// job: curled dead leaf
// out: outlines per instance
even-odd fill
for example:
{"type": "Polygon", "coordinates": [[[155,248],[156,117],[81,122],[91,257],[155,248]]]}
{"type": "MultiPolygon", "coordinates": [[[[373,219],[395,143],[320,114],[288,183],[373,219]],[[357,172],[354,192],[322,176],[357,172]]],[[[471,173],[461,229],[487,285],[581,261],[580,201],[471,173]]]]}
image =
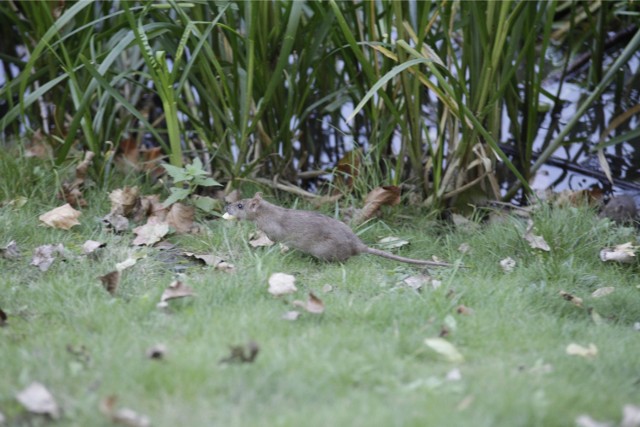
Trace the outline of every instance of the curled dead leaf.
{"type": "Polygon", "coordinates": [[[188,206],[181,203],[175,203],[170,206],[166,219],[166,222],[180,234],[185,234],[190,232],[193,226],[193,222],[195,213],[195,208],[192,206],[188,206]]]}
{"type": "Polygon", "coordinates": [[[55,260],[58,255],[64,255],[64,246],[61,244],[53,245],[43,245],[38,247],[34,249],[32,260],[30,265],[36,266],[43,272],[48,270],[55,260]]]}
{"type": "Polygon", "coordinates": [[[33,382],[26,388],[17,394],[16,398],[21,405],[31,413],[47,415],[56,420],[60,415],[60,410],[53,396],[45,386],[38,382],[33,382]]]}
{"type": "Polygon", "coordinates": [[[96,250],[102,248],[106,247],[106,243],[101,242],[92,240],[87,240],[82,246],[82,250],[84,255],[94,254],[96,250]]]}
{"type": "Polygon", "coordinates": [[[0,327],[3,327],[7,325],[8,316],[0,307],[0,327]]]}
{"type": "Polygon", "coordinates": [[[273,273],[268,280],[268,292],[275,296],[279,296],[289,294],[297,291],[297,287],[295,285],[295,276],[283,273],[273,273]]]}
{"type": "Polygon", "coordinates": [[[293,310],[291,311],[289,311],[282,315],[282,319],[284,320],[293,321],[297,320],[301,314],[299,311],[293,310]]]}
{"type": "Polygon", "coordinates": [[[74,209],[69,203],[59,207],[58,207],[39,216],[39,220],[48,226],[61,229],[68,230],[72,227],[81,223],[77,220],[81,213],[81,212],[74,209]]]}
{"type": "Polygon", "coordinates": [[[253,233],[250,237],[249,243],[253,248],[262,247],[268,247],[272,246],[276,243],[272,241],[262,231],[258,230],[257,232],[253,233]]]}
{"type": "Polygon", "coordinates": [[[169,306],[168,305],[167,301],[174,299],[195,296],[194,292],[192,288],[180,281],[176,280],[169,285],[164,291],[161,297],[160,303],[157,304],[157,307],[161,308],[169,306]]]}
{"type": "Polygon", "coordinates": [[[359,224],[373,217],[383,205],[394,206],[400,203],[400,198],[401,192],[399,187],[395,186],[382,186],[374,189],[366,196],[364,206],[353,219],[354,223],[359,224]]]}
{"type": "Polygon", "coordinates": [[[234,265],[227,262],[222,258],[218,256],[211,254],[197,254],[190,252],[183,252],[182,255],[193,258],[200,261],[208,266],[212,266],[216,269],[222,271],[229,272],[233,272],[235,269],[234,265]]]}
{"type": "Polygon", "coordinates": [[[129,220],[122,215],[111,212],[102,218],[103,223],[107,229],[111,229],[117,233],[120,233],[128,230],[129,226],[129,220]]]}
{"type": "Polygon", "coordinates": [[[422,290],[424,286],[426,286],[431,283],[432,279],[430,276],[424,275],[415,275],[407,277],[403,279],[403,283],[413,290],[418,291],[422,290]]]}
{"type": "Polygon", "coordinates": [[[307,301],[303,301],[297,300],[293,301],[292,304],[301,308],[312,314],[321,314],[324,312],[325,308],[323,301],[316,296],[311,292],[309,292],[307,301]]]}
{"type": "Polygon", "coordinates": [[[0,249],[0,257],[3,258],[11,260],[12,259],[16,259],[20,257],[20,251],[14,239],[5,246],[1,248],[0,249]]]}
{"type": "Polygon", "coordinates": [[[535,249],[539,249],[547,252],[551,249],[543,237],[533,234],[533,229],[534,225],[533,221],[529,218],[526,231],[523,237],[529,244],[531,248],[535,249]]]}
{"type": "Polygon", "coordinates": [[[466,306],[461,304],[456,309],[456,313],[463,315],[472,315],[474,312],[474,310],[466,306]]]}
{"type": "Polygon", "coordinates": [[[600,259],[604,262],[610,261],[614,262],[625,263],[634,263],[636,260],[636,252],[640,246],[635,246],[632,242],[628,242],[623,244],[618,245],[612,248],[605,248],[600,251],[600,259]]]}
{"type": "Polygon", "coordinates": [[[103,275],[98,277],[106,291],[113,296],[114,296],[119,285],[120,277],[120,270],[116,270],[103,275]]]}
{"type": "Polygon", "coordinates": [[[133,410],[128,408],[116,408],[117,396],[111,395],[100,401],[100,412],[108,418],[114,423],[130,427],[151,427],[151,421],[147,416],[139,414],[133,410]]]}
{"type": "Polygon", "coordinates": [[[137,203],[139,195],[139,189],[136,187],[123,187],[125,188],[113,190],[109,195],[109,198],[111,202],[111,213],[121,215],[127,218],[131,214],[137,203]]]}
{"type": "Polygon", "coordinates": [[[150,246],[158,242],[169,233],[169,224],[165,222],[157,222],[154,218],[150,218],[148,222],[144,225],[135,228],[131,231],[137,236],[132,243],[137,246],[145,245],[150,246]]]}
{"type": "Polygon", "coordinates": [[[219,363],[250,363],[254,362],[260,350],[259,346],[255,341],[250,341],[244,345],[230,346],[230,355],[226,357],[221,359],[219,363]]]}
{"type": "Polygon", "coordinates": [[[576,306],[582,308],[582,304],[583,302],[582,298],[578,297],[563,290],[562,289],[559,293],[560,296],[567,301],[570,302],[576,306]]]}

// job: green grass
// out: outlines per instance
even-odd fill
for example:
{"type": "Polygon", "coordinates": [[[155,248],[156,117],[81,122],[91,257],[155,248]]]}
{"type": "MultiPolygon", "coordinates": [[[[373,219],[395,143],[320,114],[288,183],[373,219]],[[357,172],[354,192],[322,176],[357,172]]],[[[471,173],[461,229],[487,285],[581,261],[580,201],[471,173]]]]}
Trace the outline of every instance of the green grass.
{"type": "Polygon", "coordinates": [[[431,273],[443,282],[440,289],[417,292],[398,285],[400,277],[420,270],[376,257],[362,256],[341,264],[322,264],[298,253],[280,254],[278,250],[252,250],[245,242],[252,225],[208,220],[205,234],[170,239],[186,250],[208,250],[226,257],[236,265],[236,273],[229,274],[194,265],[184,271],[184,280],[198,295],[191,299],[172,302],[170,313],[155,308],[162,292],[174,278],[175,263],[164,261],[155,249],[144,250],[147,256],[125,272],[116,297],[109,296],[96,278],[127,257],[132,237],[104,232],[98,219],[110,209],[105,192],[95,187],[86,194],[90,207],[83,209],[82,224],[68,232],[41,227],[37,216],[59,204],[53,197],[56,182],[51,175],[34,173],[39,164],[0,158],[4,170],[18,172],[23,180],[38,176],[28,190],[3,177],[0,188],[4,201],[23,194],[30,198],[23,208],[0,207],[0,246],[15,238],[23,254],[17,261],[1,259],[0,306],[9,316],[8,325],[0,330],[0,356],[3,378],[0,382],[0,409],[10,425],[111,426],[98,410],[100,400],[113,393],[119,396],[118,404],[150,416],[154,426],[191,425],[348,426],[567,426],[580,414],[619,423],[624,403],[638,404],[640,339],[631,325],[640,320],[639,267],[601,264],[597,257],[601,247],[636,239],[632,230],[613,227],[585,209],[541,209],[534,217],[537,232],[547,238],[552,253],[536,253],[520,238],[527,224],[515,218],[483,227],[475,232],[450,231],[414,211],[414,220],[380,221],[361,235],[369,243],[392,233],[413,242],[401,254],[424,258],[434,254],[450,260],[462,257],[455,248],[467,241],[473,250],[462,258],[469,270],[436,269],[431,273]],[[280,318],[291,306],[267,293],[266,278],[273,272],[295,273],[299,290],[295,298],[302,299],[312,290],[325,301],[326,311],[322,316],[304,315],[293,323],[280,318]],[[64,411],[58,423],[26,415],[13,396],[33,381],[40,381],[51,391],[64,411]],[[423,339],[438,336],[448,315],[457,322],[447,338],[467,359],[459,365],[447,362],[426,347],[423,339]],[[45,273],[29,265],[33,248],[42,244],[62,242],[76,257],[55,264],[45,273]],[[228,347],[251,340],[257,341],[261,350],[254,364],[219,364],[229,353],[228,347]],[[81,245],[87,238],[108,242],[103,257],[95,261],[79,255],[81,245]],[[593,307],[606,321],[597,326],[586,311],[567,302],[557,294],[561,289],[583,298],[585,307],[593,307]],[[599,355],[591,360],[564,354],[571,342],[597,345],[599,355]],[[165,360],[155,362],[144,357],[146,348],[162,342],[169,346],[165,360]],[[497,262],[510,255],[519,265],[513,274],[503,274],[497,262]],[[589,297],[600,286],[616,286],[614,293],[599,300],[589,297]],[[460,381],[445,381],[446,374],[458,367],[462,377],[460,381]],[[473,310],[471,315],[458,315],[455,310],[461,303],[473,310]],[[87,348],[85,356],[68,352],[68,345],[87,348]],[[333,292],[322,293],[324,284],[333,284],[333,292]],[[539,368],[548,363],[551,373],[539,368]]]}

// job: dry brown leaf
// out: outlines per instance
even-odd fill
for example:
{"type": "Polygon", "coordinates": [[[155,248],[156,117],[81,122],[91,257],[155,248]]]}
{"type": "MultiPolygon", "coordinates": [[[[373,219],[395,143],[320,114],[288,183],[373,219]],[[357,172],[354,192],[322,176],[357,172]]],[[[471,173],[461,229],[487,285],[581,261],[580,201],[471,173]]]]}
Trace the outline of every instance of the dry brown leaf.
{"type": "Polygon", "coordinates": [[[197,254],[190,252],[183,252],[182,255],[194,258],[202,262],[208,266],[212,266],[216,269],[227,272],[233,272],[235,268],[233,264],[228,263],[222,258],[218,256],[211,254],[197,254]]]}
{"type": "Polygon", "coordinates": [[[321,314],[325,311],[325,307],[323,301],[316,296],[311,292],[309,292],[307,301],[303,301],[297,300],[293,301],[292,304],[301,308],[312,314],[321,314]]]}
{"type": "Polygon", "coordinates": [[[268,247],[272,246],[276,243],[272,241],[262,231],[258,230],[257,232],[253,233],[250,236],[249,244],[254,248],[261,247],[268,247]]]}
{"type": "Polygon", "coordinates": [[[116,189],[109,194],[109,198],[111,202],[111,213],[121,215],[125,217],[129,217],[138,202],[139,190],[137,187],[125,187],[122,189],[116,189]]]}
{"type": "Polygon", "coordinates": [[[145,256],[147,255],[135,254],[134,254],[123,261],[116,264],[116,269],[121,272],[122,271],[135,265],[139,259],[147,257],[145,256]]]}
{"type": "Polygon", "coordinates": [[[117,396],[112,395],[107,397],[100,402],[100,411],[114,423],[123,425],[129,427],[151,427],[151,421],[147,416],[139,414],[131,409],[127,408],[120,408],[116,409],[117,396]]]}
{"type": "Polygon", "coordinates": [[[282,315],[282,319],[284,320],[293,321],[297,320],[301,314],[299,311],[293,310],[291,311],[289,311],[282,315]]]}
{"type": "Polygon", "coordinates": [[[57,255],[64,255],[64,247],[61,243],[56,245],[43,245],[38,247],[34,249],[32,260],[30,265],[37,266],[42,272],[47,271],[55,260],[57,255]]]}
{"type": "Polygon", "coordinates": [[[148,222],[144,225],[135,228],[131,231],[137,236],[131,244],[139,246],[144,245],[151,246],[159,241],[169,233],[169,225],[165,222],[159,222],[154,219],[156,218],[150,218],[148,222]]]}
{"type": "Polygon", "coordinates": [[[269,277],[268,282],[269,286],[268,291],[271,295],[278,296],[289,294],[297,291],[295,284],[295,277],[291,275],[283,273],[274,273],[269,277]]]}
{"type": "Polygon", "coordinates": [[[640,246],[633,245],[633,242],[628,242],[623,244],[618,245],[612,248],[605,248],[600,251],[600,259],[604,262],[610,261],[624,263],[634,263],[636,260],[636,251],[640,246]]]}
{"type": "Polygon", "coordinates": [[[526,231],[523,237],[529,244],[531,248],[535,249],[539,249],[547,252],[551,249],[543,237],[533,234],[533,229],[534,225],[533,221],[529,219],[526,231]]]}
{"type": "Polygon", "coordinates": [[[570,343],[566,349],[566,354],[589,358],[597,356],[598,350],[595,344],[590,343],[588,347],[584,347],[578,344],[574,343],[570,343]]]}
{"type": "Polygon", "coordinates": [[[165,221],[169,211],[169,208],[164,206],[164,205],[160,200],[158,195],[151,195],[143,197],[149,204],[149,209],[148,213],[149,215],[149,219],[154,218],[160,221],[165,221]]]}
{"type": "Polygon", "coordinates": [[[84,159],[76,168],[76,174],[75,179],[71,182],[65,182],[62,186],[60,197],[73,206],[79,207],[83,207],[87,205],[87,202],[83,199],[82,188],[84,185],[88,169],[92,162],[94,155],[92,151],[86,151],[84,159]]]}
{"type": "Polygon", "coordinates": [[[50,227],[68,230],[72,227],[81,223],[77,220],[81,213],[81,212],[74,209],[69,203],[47,212],[39,216],[39,220],[50,227]]]}
{"type": "Polygon", "coordinates": [[[122,215],[115,213],[111,212],[102,218],[102,221],[107,228],[110,228],[117,233],[120,233],[128,230],[129,226],[129,220],[122,215]]]}
{"type": "Polygon", "coordinates": [[[147,349],[145,353],[147,358],[155,360],[159,360],[164,359],[165,356],[167,352],[167,347],[164,343],[160,343],[154,345],[147,349]]]}
{"type": "Polygon", "coordinates": [[[608,295],[614,292],[615,291],[615,287],[602,287],[597,289],[590,295],[594,298],[600,298],[608,295]]]}
{"type": "Polygon", "coordinates": [[[412,289],[418,291],[422,290],[424,286],[429,285],[432,279],[430,276],[421,274],[419,275],[415,275],[407,277],[402,282],[412,289]]]}
{"type": "Polygon", "coordinates": [[[456,308],[456,312],[459,314],[464,315],[470,315],[474,314],[474,310],[466,306],[461,304],[456,308]]]}
{"type": "Polygon", "coordinates": [[[82,248],[83,254],[88,255],[93,253],[98,249],[106,247],[106,243],[101,242],[92,240],[87,240],[82,246],[82,248]]]}
{"type": "Polygon", "coordinates": [[[256,358],[260,350],[259,346],[255,341],[249,341],[246,345],[230,346],[230,355],[222,359],[221,359],[219,363],[252,363],[256,358]]]}
{"type": "Polygon", "coordinates": [[[15,241],[11,240],[6,246],[0,248],[0,256],[1,258],[10,259],[16,259],[20,257],[20,251],[15,241]]]}
{"type": "Polygon", "coordinates": [[[195,296],[194,292],[192,288],[180,281],[176,280],[169,285],[164,291],[161,297],[160,303],[157,304],[157,307],[161,308],[169,306],[168,305],[167,301],[174,299],[195,296]]]}
{"type": "Polygon", "coordinates": [[[400,204],[400,198],[401,192],[399,187],[395,186],[382,186],[374,189],[366,196],[364,206],[354,217],[354,222],[357,224],[361,223],[373,217],[383,205],[394,206],[400,204]]]}
{"type": "Polygon", "coordinates": [[[121,275],[119,270],[115,270],[104,275],[98,277],[106,291],[113,296],[114,296],[119,285],[121,275]]]}
{"type": "Polygon", "coordinates": [[[170,208],[165,221],[180,234],[185,234],[190,232],[193,226],[193,222],[195,213],[195,208],[192,206],[188,206],[181,203],[173,203],[170,208]]]}
{"type": "Polygon", "coordinates": [[[54,419],[57,419],[60,415],[60,410],[52,394],[47,389],[45,386],[38,382],[33,382],[26,388],[17,394],[16,398],[21,405],[26,408],[29,412],[37,414],[48,415],[54,419]]]}
{"type": "Polygon", "coordinates": [[[583,307],[582,305],[583,301],[582,298],[578,297],[563,290],[562,289],[559,293],[559,294],[562,298],[578,307],[583,307]]]}

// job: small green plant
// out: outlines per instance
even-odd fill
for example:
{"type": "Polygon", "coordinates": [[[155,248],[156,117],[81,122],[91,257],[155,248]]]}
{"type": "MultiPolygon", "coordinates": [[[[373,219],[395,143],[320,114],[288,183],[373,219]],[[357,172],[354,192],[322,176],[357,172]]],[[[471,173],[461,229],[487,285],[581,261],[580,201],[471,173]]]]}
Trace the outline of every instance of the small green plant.
{"type": "Polygon", "coordinates": [[[164,206],[168,206],[174,203],[189,200],[196,207],[206,212],[211,212],[215,206],[215,200],[209,197],[192,197],[195,193],[198,187],[221,186],[221,184],[212,178],[207,176],[207,171],[204,170],[201,160],[196,157],[191,164],[186,165],[182,168],[167,164],[162,165],[173,180],[175,186],[170,188],[171,195],[164,201],[164,206]]]}

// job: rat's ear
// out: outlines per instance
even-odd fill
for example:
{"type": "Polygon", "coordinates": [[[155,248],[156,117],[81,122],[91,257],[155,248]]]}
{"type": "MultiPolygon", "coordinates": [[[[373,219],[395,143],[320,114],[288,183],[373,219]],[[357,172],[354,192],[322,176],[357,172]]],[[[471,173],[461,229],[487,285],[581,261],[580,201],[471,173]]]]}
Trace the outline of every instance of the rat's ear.
{"type": "Polygon", "coordinates": [[[257,210],[257,209],[260,204],[262,200],[261,195],[259,192],[255,194],[253,198],[249,200],[248,207],[249,211],[253,211],[257,210]]]}

